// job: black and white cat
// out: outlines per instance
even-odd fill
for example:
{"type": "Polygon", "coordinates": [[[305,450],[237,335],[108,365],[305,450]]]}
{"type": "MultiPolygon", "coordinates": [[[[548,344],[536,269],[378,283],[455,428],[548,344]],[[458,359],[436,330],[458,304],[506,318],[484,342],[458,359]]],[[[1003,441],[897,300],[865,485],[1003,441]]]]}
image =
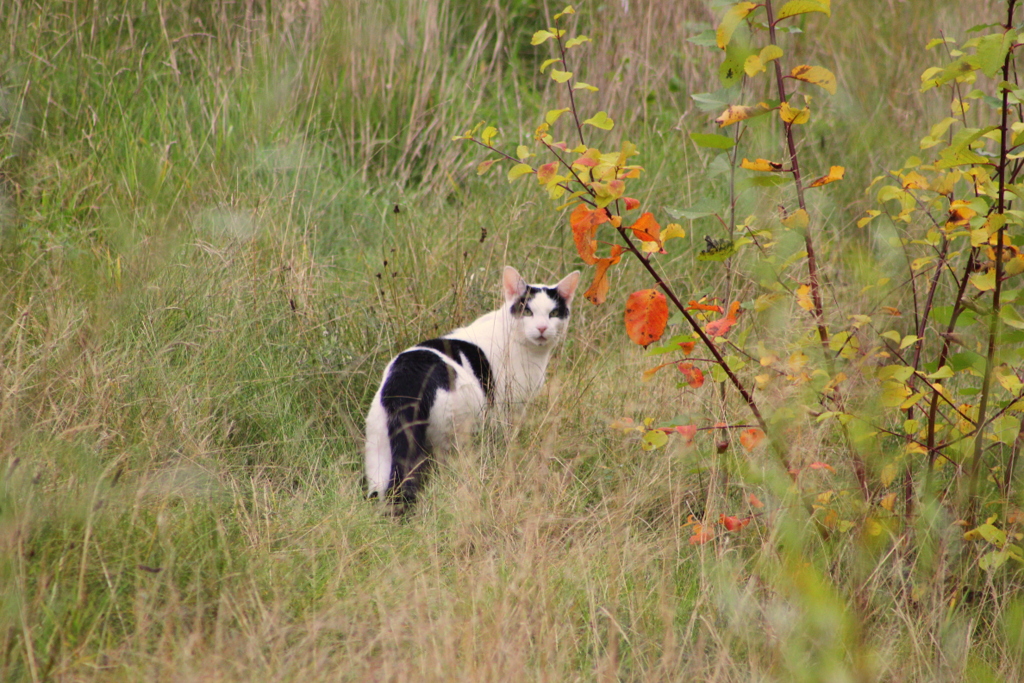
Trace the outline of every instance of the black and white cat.
{"type": "Polygon", "coordinates": [[[470,436],[484,408],[493,407],[503,419],[514,418],[542,387],[551,352],[566,331],[572,302],[580,276],[577,270],[553,286],[528,285],[514,268],[506,266],[502,276],[503,306],[442,337],[420,343],[400,353],[386,366],[382,383],[373,400],[366,422],[366,474],[370,498],[386,495],[398,505],[412,504],[434,453],[443,451],[470,436]]]}

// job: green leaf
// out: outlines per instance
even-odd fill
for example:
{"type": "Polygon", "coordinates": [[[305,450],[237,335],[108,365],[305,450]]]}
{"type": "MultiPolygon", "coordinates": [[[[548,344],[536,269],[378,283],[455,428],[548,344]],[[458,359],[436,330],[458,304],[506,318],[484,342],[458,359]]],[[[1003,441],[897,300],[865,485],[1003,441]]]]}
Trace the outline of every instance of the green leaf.
{"type": "Polygon", "coordinates": [[[996,569],[1006,562],[1009,556],[1009,553],[1005,551],[992,551],[979,558],[978,565],[980,569],[987,571],[996,569]]]}
{"type": "Polygon", "coordinates": [[[690,133],[689,136],[697,145],[715,149],[727,150],[732,148],[735,144],[734,138],[717,134],[690,133]]]}
{"type": "Polygon", "coordinates": [[[997,33],[984,36],[979,39],[976,50],[980,70],[990,78],[994,78],[1001,69],[1005,61],[1006,56],[1016,37],[1016,31],[1011,30],[1005,33],[997,33]]]}
{"type": "Polygon", "coordinates": [[[660,430],[652,430],[645,433],[641,441],[641,447],[646,451],[655,450],[661,448],[667,444],[669,439],[667,434],[660,430]]]}
{"type": "Polygon", "coordinates": [[[820,12],[830,16],[830,0],[791,0],[783,5],[776,16],[775,20],[777,22],[787,18],[801,14],[813,12],[820,12]]]}
{"type": "Polygon", "coordinates": [[[609,117],[605,111],[599,111],[592,117],[582,122],[585,124],[591,125],[600,129],[608,131],[612,129],[614,125],[614,121],[609,117]]]}
{"type": "Polygon", "coordinates": [[[544,30],[537,30],[534,34],[531,40],[531,45],[539,45],[554,37],[554,35],[552,32],[544,30]]]}
{"type": "Polygon", "coordinates": [[[666,208],[666,213],[676,220],[685,219],[693,220],[705,217],[716,215],[721,208],[720,202],[708,197],[704,197],[691,207],[682,209],[666,208]]]}
{"type": "Polygon", "coordinates": [[[549,110],[545,115],[545,121],[549,126],[553,125],[562,115],[571,110],[568,108],[549,110]]]}
{"type": "Polygon", "coordinates": [[[523,176],[534,172],[534,169],[530,165],[523,163],[513,166],[508,173],[508,180],[511,182],[523,176]]]}

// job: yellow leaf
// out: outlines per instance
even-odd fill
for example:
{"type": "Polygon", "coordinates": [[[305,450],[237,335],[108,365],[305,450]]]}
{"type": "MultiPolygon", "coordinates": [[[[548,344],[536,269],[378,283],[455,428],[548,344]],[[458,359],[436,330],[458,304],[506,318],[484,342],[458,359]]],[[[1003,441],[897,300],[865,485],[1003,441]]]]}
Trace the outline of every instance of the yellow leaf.
{"type": "Polygon", "coordinates": [[[793,16],[805,13],[816,12],[820,12],[830,16],[830,0],[791,0],[783,5],[776,16],[777,21],[793,16]]]}
{"type": "Polygon", "coordinates": [[[570,14],[574,14],[575,12],[574,8],[570,5],[564,8],[561,12],[554,15],[554,21],[556,21],[562,17],[562,16],[570,14]]]}
{"type": "Polygon", "coordinates": [[[780,116],[784,122],[793,125],[800,125],[806,123],[809,119],[810,115],[810,111],[809,107],[805,109],[793,109],[786,101],[780,104],[780,116]]]}
{"type": "Polygon", "coordinates": [[[566,42],[566,49],[569,49],[586,42],[591,42],[590,38],[584,35],[582,35],[573,38],[566,42]]]}
{"type": "Polygon", "coordinates": [[[508,173],[508,178],[510,182],[515,180],[527,174],[534,172],[533,168],[527,164],[523,163],[513,166],[508,173]]]}
{"type": "Polygon", "coordinates": [[[882,533],[883,529],[882,525],[873,518],[869,518],[864,521],[863,529],[866,534],[872,536],[878,536],[882,533]]]}
{"type": "Polygon", "coordinates": [[[804,65],[801,65],[794,68],[790,74],[793,78],[817,85],[821,87],[831,94],[835,94],[837,89],[836,79],[833,73],[824,67],[804,65]]]}
{"type": "Polygon", "coordinates": [[[725,127],[749,118],[765,110],[763,106],[759,105],[755,107],[740,105],[730,105],[715,121],[721,127],[725,127]]]}
{"type": "Polygon", "coordinates": [[[716,40],[717,46],[721,49],[725,49],[729,43],[734,32],[745,17],[759,5],[752,2],[741,2],[728,9],[716,31],[716,40]]]}
{"type": "Polygon", "coordinates": [[[996,273],[994,268],[991,268],[983,273],[975,273],[970,276],[969,280],[972,285],[981,291],[989,291],[995,289],[995,277],[996,273]]]}
{"type": "Polygon", "coordinates": [[[516,152],[518,158],[522,161],[530,157],[537,156],[529,150],[529,148],[524,145],[518,145],[516,152]]]}
{"type": "Polygon", "coordinates": [[[571,110],[568,108],[564,108],[560,109],[550,110],[545,114],[545,121],[548,126],[554,125],[554,124],[562,115],[571,110]]]}
{"type": "Polygon", "coordinates": [[[897,495],[896,493],[889,493],[882,498],[879,502],[880,506],[889,512],[893,512],[893,510],[897,495]]]}
{"type": "Polygon", "coordinates": [[[898,473],[898,469],[895,463],[889,463],[883,467],[880,473],[880,481],[884,487],[889,487],[895,479],[898,473]]]}
{"type": "Polygon", "coordinates": [[[541,64],[540,71],[543,74],[547,68],[554,63],[562,61],[560,58],[554,58],[546,60],[541,64]]]}
{"type": "Polygon", "coordinates": [[[573,72],[562,71],[557,69],[552,69],[550,76],[555,81],[559,83],[563,83],[569,80],[573,76],[573,72]]]}
{"type": "Polygon", "coordinates": [[[759,55],[749,55],[744,62],[744,71],[748,77],[752,77],[759,73],[766,71],[766,67],[762,61],[759,55]]]}
{"type": "Polygon", "coordinates": [[[817,179],[812,182],[809,186],[810,188],[817,187],[831,183],[843,179],[845,172],[845,168],[841,166],[831,166],[828,174],[817,179]]]}
{"type": "Polygon", "coordinates": [[[647,370],[642,373],[642,381],[647,382],[653,379],[654,374],[656,373],[661,369],[669,365],[675,365],[678,361],[669,361],[671,362],[663,363],[647,370]]]}
{"type": "Polygon", "coordinates": [[[807,211],[801,208],[780,221],[786,227],[792,229],[805,229],[809,224],[809,215],[807,211]]]}
{"type": "Polygon", "coordinates": [[[781,171],[783,167],[782,163],[770,161],[768,160],[759,158],[754,161],[752,161],[745,158],[741,161],[741,168],[749,170],[770,172],[777,171],[781,171]]]}
{"type": "Polygon", "coordinates": [[[482,175],[488,171],[491,167],[497,160],[493,159],[482,162],[478,165],[477,170],[478,175],[482,175]]]}
{"type": "Polygon", "coordinates": [[[873,219],[881,214],[881,212],[877,210],[866,210],[866,216],[858,220],[857,225],[858,228],[862,228],[873,220],[873,219]]]}
{"type": "Polygon", "coordinates": [[[814,310],[814,304],[811,295],[811,289],[809,284],[802,284],[796,289],[797,303],[798,305],[805,310],[810,311],[814,310]]]}
{"type": "Polygon", "coordinates": [[[573,89],[576,90],[581,89],[593,92],[600,90],[598,88],[592,85],[585,83],[581,82],[577,82],[573,85],[573,89]]]}
{"type": "Polygon", "coordinates": [[[492,140],[496,137],[498,132],[496,128],[492,126],[487,126],[484,130],[481,135],[482,143],[489,146],[492,140]]]}
{"type": "Polygon", "coordinates": [[[541,44],[554,37],[554,34],[548,31],[544,30],[538,30],[533,34],[531,41],[531,45],[537,45],[541,44]]]}
{"type": "Polygon", "coordinates": [[[672,238],[685,238],[686,232],[684,228],[680,225],[675,223],[672,223],[667,225],[660,235],[662,242],[664,242],[672,238]]]}
{"type": "Polygon", "coordinates": [[[783,55],[783,51],[780,47],[770,44],[761,49],[759,56],[762,63],[766,64],[771,61],[777,59],[783,55]]]}

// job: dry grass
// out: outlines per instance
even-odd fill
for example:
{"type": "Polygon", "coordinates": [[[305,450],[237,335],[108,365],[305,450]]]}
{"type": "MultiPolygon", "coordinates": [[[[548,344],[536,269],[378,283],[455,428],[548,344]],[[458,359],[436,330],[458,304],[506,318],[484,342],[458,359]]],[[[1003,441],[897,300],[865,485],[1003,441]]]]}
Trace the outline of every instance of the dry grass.
{"type": "MultiPolygon", "coordinates": [[[[386,2],[101,3],[0,0],[0,196],[0,681],[203,680],[871,681],[1024,679],[1024,614],[1019,570],[982,574],[947,508],[925,503],[911,542],[889,533],[823,536],[806,511],[807,498],[830,486],[859,520],[845,471],[796,491],[768,454],[717,453],[712,438],[649,453],[607,424],[620,417],[727,419],[740,411],[711,381],[695,393],[667,377],[638,381],[650,360],[624,344],[618,308],[578,305],[568,341],[525,425],[511,435],[492,428],[441,465],[416,513],[398,524],[361,500],[361,419],[387,357],[412,341],[460,325],[494,304],[501,264],[514,263],[535,280],[551,280],[577,266],[561,221],[527,188],[504,189],[474,176],[475,156],[449,139],[482,117],[499,124],[510,143],[558,101],[538,74],[528,35],[560,7],[524,3],[386,2]],[[747,530],[693,547],[687,520],[757,513],[747,530]],[[751,492],[767,507],[748,508],[751,492]]],[[[959,34],[991,7],[958,2],[839,2],[819,39],[793,43],[798,55],[834,66],[842,84],[805,149],[815,164],[845,162],[853,180],[819,201],[834,293],[845,301],[889,265],[873,240],[847,229],[860,211],[862,182],[902,161],[944,104],[916,95],[917,74],[930,62],[919,48],[941,28],[959,34]]],[[[702,2],[584,4],[576,21],[594,37],[583,78],[603,88],[594,98],[642,148],[653,206],[686,206],[710,192],[702,155],[682,134],[706,125],[688,95],[715,88],[716,55],[685,41],[715,16],[702,2]]],[[[686,249],[663,264],[682,292],[712,291],[725,277],[686,249]]],[[[802,421],[788,434],[795,461],[839,458],[829,433],[802,421]]],[[[762,335],[800,334],[802,317],[794,310],[751,321],[762,335]]],[[[613,292],[646,285],[640,274],[623,268],[614,275],[613,292]]],[[[799,404],[799,393],[764,395],[775,405],[799,404]]],[[[757,288],[740,272],[736,284],[745,297],[757,288]]],[[[708,225],[689,224],[696,246],[708,225]]]]}

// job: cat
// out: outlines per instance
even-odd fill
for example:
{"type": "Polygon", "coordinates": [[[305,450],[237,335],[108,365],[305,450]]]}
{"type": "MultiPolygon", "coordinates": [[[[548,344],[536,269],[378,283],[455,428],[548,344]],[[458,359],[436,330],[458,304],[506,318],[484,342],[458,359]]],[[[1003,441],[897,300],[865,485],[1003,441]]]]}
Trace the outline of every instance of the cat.
{"type": "Polygon", "coordinates": [[[366,420],[365,464],[369,498],[386,497],[400,513],[413,503],[430,467],[432,454],[441,452],[471,435],[484,409],[496,410],[501,419],[514,420],[543,385],[551,352],[565,334],[580,273],[575,270],[553,286],[528,285],[515,268],[505,266],[502,277],[503,306],[442,337],[425,341],[398,354],[386,367],[366,420]]]}

